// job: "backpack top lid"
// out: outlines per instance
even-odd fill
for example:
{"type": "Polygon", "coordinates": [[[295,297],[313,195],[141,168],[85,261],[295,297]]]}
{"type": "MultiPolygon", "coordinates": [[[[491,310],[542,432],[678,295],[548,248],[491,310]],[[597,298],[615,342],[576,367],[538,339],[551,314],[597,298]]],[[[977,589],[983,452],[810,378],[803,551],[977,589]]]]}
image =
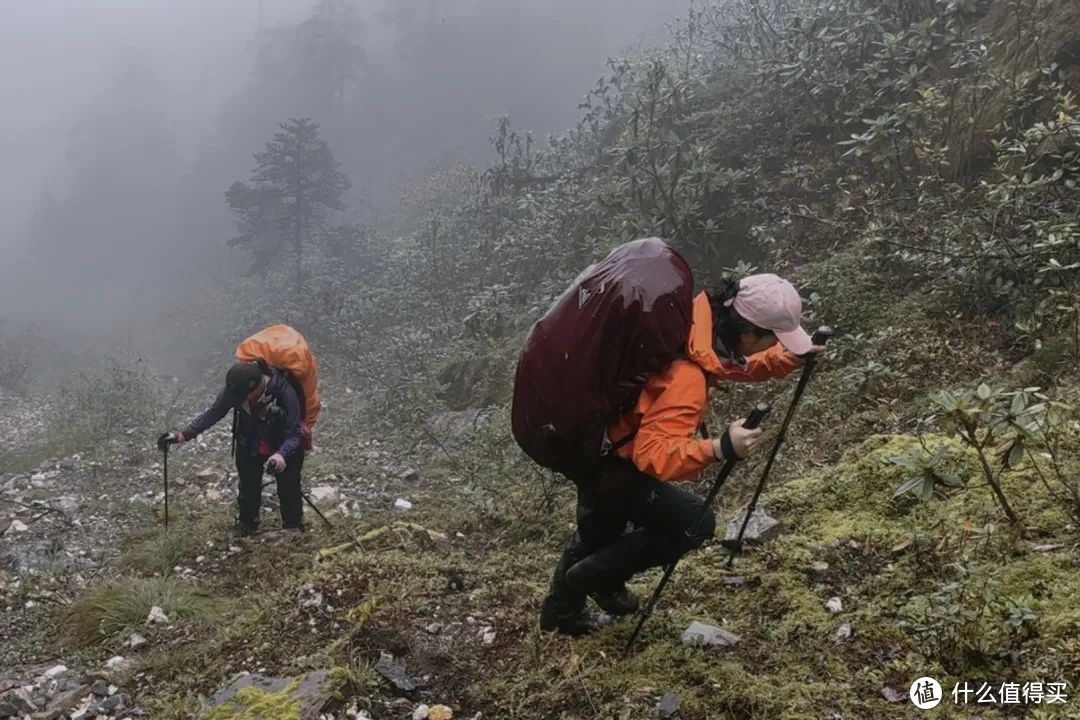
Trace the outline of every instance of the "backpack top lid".
{"type": "Polygon", "coordinates": [[[318,368],[317,361],[306,340],[298,331],[287,325],[281,324],[268,327],[241,342],[236,351],[237,361],[252,362],[261,359],[274,368],[287,371],[301,394],[305,410],[304,422],[310,427],[316,425],[322,405],[318,393],[318,368]]]}
{"type": "Polygon", "coordinates": [[[649,237],[616,247],[605,259],[587,268],[530,331],[516,369],[511,428],[518,443],[536,462],[570,476],[587,472],[601,456],[605,429],[633,407],[647,379],[684,354],[692,320],[693,275],[684,259],[664,240],[649,237]]]}

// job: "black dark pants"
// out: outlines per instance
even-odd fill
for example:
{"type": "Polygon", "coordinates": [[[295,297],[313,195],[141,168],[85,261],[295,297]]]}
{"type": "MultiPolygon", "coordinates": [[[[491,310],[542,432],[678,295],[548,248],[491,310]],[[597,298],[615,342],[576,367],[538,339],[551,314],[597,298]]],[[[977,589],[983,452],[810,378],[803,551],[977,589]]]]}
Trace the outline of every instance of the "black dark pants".
{"type": "MultiPolygon", "coordinates": [[[[238,507],[239,506],[239,522],[249,527],[257,527],[259,522],[262,493],[263,471],[266,459],[251,455],[245,452],[236,451],[236,465],[239,477],[238,507]]],[[[303,502],[301,492],[301,473],[305,453],[299,451],[287,460],[285,470],[276,475],[277,492],[279,500],[283,528],[300,528],[303,516],[303,502]]]]}
{"type": "Polygon", "coordinates": [[[573,613],[583,609],[588,594],[617,591],[636,573],[674,562],[712,537],[715,530],[715,517],[711,510],[695,525],[701,515],[703,500],[676,484],[663,482],[639,471],[630,461],[611,459],[605,461],[595,477],[577,481],[577,530],[569,536],[552,582],[549,599],[557,605],[560,613],[573,613]]]}

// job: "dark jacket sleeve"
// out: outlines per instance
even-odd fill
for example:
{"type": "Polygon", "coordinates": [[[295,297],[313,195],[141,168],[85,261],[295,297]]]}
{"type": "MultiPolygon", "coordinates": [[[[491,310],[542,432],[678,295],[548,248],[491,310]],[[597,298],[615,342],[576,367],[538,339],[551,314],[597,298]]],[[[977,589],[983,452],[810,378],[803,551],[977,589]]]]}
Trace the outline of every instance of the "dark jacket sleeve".
{"type": "Polygon", "coordinates": [[[214,425],[224,417],[232,407],[225,397],[224,391],[222,391],[217,398],[211,407],[198,416],[181,431],[185,440],[191,440],[214,425]]]}
{"type": "Polygon", "coordinates": [[[291,457],[301,446],[301,421],[303,412],[298,395],[290,383],[286,381],[281,384],[281,388],[277,398],[285,412],[285,423],[284,440],[277,452],[285,458],[291,457]]]}

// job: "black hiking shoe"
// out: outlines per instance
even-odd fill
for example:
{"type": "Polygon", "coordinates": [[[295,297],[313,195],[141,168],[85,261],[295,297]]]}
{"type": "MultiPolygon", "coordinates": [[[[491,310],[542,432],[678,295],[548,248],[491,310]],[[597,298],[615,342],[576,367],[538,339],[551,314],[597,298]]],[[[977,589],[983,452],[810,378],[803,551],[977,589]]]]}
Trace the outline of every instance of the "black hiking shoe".
{"type": "Polygon", "coordinates": [[[613,616],[618,617],[634,614],[639,608],[641,599],[624,585],[620,590],[607,593],[596,592],[589,595],[603,611],[613,616]]]}
{"type": "Polygon", "coordinates": [[[234,525],[233,530],[233,536],[237,538],[242,538],[249,537],[257,533],[258,529],[258,524],[249,524],[237,520],[234,525]]]}
{"type": "Polygon", "coordinates": [[[588,635],[601,627],[598,619],[584,609],[565,611],[549,596],[544,602],[540,617],[540,630],[576,637],[588,635]]]}

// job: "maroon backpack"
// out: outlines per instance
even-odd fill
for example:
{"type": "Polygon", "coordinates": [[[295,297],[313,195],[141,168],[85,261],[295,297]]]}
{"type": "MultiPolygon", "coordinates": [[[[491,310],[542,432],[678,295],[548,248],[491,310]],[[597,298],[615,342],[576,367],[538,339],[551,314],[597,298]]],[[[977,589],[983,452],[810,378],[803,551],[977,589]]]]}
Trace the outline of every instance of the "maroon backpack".
{"type": "Polygon", "coordinates": [[[587,479],[599,460],[612,449],[604,431],[633,408],[646,381],[684,353],[691,325],[693,298],[693,276],[685,260],[662,239],[650,238],[629,242],[614,249],[604,260],[587,268],[530,331],[517,366],[512,411],[512,431],[519,445],[534,461],[574,479],[587,479]]]}

